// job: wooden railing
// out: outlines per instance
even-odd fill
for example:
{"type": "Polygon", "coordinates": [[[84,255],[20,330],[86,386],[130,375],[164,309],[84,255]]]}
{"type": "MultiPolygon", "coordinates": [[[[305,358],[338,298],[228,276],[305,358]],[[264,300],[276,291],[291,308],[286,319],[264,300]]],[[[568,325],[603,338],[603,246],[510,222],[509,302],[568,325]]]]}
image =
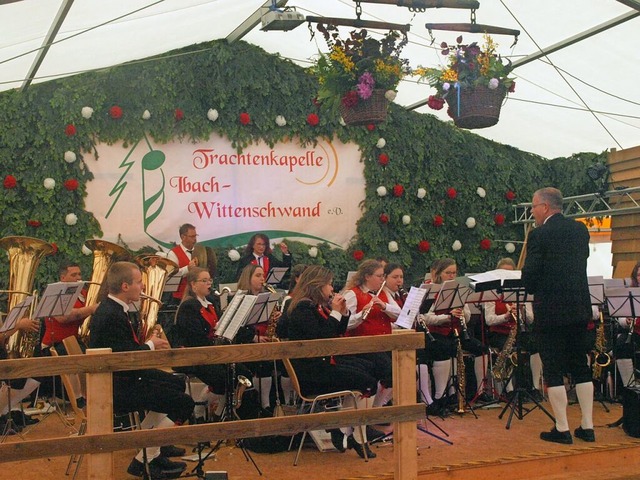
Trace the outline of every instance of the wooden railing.
{"type": "Polygon", "coordinates": [[[87,355],[9,360],[0,361],[0,378],[22,378],[57,375],[63,373],[83,373],[87,375],[87,406],[88,430],[85,436],[15,442],[0,444],[0,459],[24,460],[75,453],[88,455],[89,479],[114,479],[113,452],[120,450],[167,444],[167,429],[156,429],[113,433],[112,428],[113,405],[112,372],[141,369],[268,360],[283,358],[299,358],[387,351],[392,351],[393,373],[393,406],[388,407],[237,421],[179,427],[170,430],[171,443],[185,444],[221,439],[255,437],[280,434],[285,435],[307,430],[326,429],[349,425],[394,422],[394,479],[399,480],[413,480],[417,479],[416,420],[424,417],[424,406],[416,403],[415,376],[416,348],[424,348],[424,337],[422,333],[404,332],[393,335],[242,345],[207,347],[153,351],[111,353],[109,349],[88,350],[87,355]]]}

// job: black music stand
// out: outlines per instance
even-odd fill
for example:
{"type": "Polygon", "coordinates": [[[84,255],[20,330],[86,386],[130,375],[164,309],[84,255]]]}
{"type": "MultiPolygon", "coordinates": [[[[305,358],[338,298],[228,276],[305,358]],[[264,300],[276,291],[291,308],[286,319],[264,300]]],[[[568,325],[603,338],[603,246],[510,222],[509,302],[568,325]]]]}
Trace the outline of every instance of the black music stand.
{"type": "Polygon", "coordinates": [[[285,276],[290,269],[289,267],[273,267],[269,269],[265,282],[266,283],[273,286],[278,285],[282,282],[285,276]]]}
{"type": "Polygon", "coordinates": [[[517,364],[511,376],[507,381],[507,384],[515,374],[515,387],[513,391],[513,395],[509,400],[497,418],[501,419],[507,410],[511,409],[505,429],[509,429],[514,415],[520,420],[537,408],[541,409],[555,424],[555,419],[552,414],[547,411],[537,399],[533,397],[528,389],[524,387],[524,367],[520,335],[525,327],[524,323],[525,319],[520,316],[520,305],[527,301],[532,301],[531,296],[527,296],[524,286],[520,280],[514,279],[508,279],[503,281],[499,291],[503,293],[510,293],[515,300],[516,306],[516,321],[517,325],[516,344],[516,352],[517,364]],[[525,397],[535,404],[530,408],[523,405],[525,397]]]}
{"type": "MultiPolygon", "coordinates": [[[[460,308],[464,308],[466,299],[471,292],[470,288],[461,284],[456,280],[443,282],[433,305],[433,309],[436,314],[441,313],[447,313],[454,309],[460,308]]],[[[445,394],[453,387],[457,396],[462,397],[465,408],[469,410],[477,420],[478,417],[473,407],[467,399],[465,393],[460,389],[458,373],[460,366],[456,369],[453,368],[454,360],[452,356],[451,361],[452,366],[451,370],[452,374],[445,388],[445,394]]],[[[462,333],[454,330],[455,334],[456,350],[462,349],[460,333],[464,339],[468,339],[468,332],[466,328],[466,324],[461,320],[462,333]]],[[[459,411],[458,414],[464,414],[464,411],[459,411]]]]}
{"type": "MultiPolygon", "coordinates": [[[[635,343],[633,339],[633,333],[637,316],[640,311],[640,288],[634,287],[632,288],[612,288],[606,290],[606,302],[611,317],[623,317],[632,318],[633,322],[629,327],[629,333],[626,341],[632,343],[632,352],[635,352],[635,343]]],[[[636,357],[634,353],[632,357],[634,372],[636,371],[636,357]]],[[[626,388],[634,381],[634,376],[625,383],[626,388]]]]}

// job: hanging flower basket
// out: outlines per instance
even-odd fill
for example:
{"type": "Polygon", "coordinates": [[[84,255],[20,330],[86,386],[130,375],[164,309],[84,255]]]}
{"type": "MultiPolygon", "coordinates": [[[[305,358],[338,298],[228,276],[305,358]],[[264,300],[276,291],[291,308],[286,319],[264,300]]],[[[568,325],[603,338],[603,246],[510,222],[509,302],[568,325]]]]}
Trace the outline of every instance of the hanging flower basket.
{"type": "Polygon", "coordinates": [[[355,106],[351,107],[340,105],[340,112],[346,125],[356,125],[377,124],[385,121],[387,114],[388,101],[385,97],[385,90],[381,89],[374,89],[370,98],[366,100],[360,100],[355,106]]]}
{"type": "Polygon", "coordinates": [[[459,128],[474,129],[486,128],[497,124],[499,117],[502,104],[507,92],[505,87],[501,85],[494,89],[491,89],[485,86],[479,85],[471,89],[460,89],[459,95],[457,90],[452,89],[445,98],[449,106],[449,112],[455,123],[459,128]]]}

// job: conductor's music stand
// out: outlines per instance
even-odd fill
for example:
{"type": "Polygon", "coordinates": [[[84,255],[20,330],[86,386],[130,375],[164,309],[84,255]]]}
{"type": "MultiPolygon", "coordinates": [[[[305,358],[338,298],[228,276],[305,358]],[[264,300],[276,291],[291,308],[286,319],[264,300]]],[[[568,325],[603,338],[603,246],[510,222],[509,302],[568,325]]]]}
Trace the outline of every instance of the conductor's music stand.
{"type": "Polygon", "coordinates": [[[525,319],[520,315],[520,305],[526,302],[532,302],[532,296],[527,294],[524,286],[521,280],[517,279],[506,280],[503,281],[499,291],[509,294],[504,299],[516,303],[516,322],[517,326],[516,343],[516,352],[517,364],[511,377],[515,374],[515,387],[513,391],[513,395],[509,400],[497,418],[502,419],[506,411],[511,408],[507,423],[505,428],[509,430],[514,414],[520,420],[537,408],[539,408],[555,423],[555,419],[551,413],[547,411],[537,399],[532,396],[528,389],[524,387],[524,364],[522,356],[522,351],[520,333],[523,331],[525,319]],[[535,405],[530,408],[523,406],[525,396],[535,405]]]}

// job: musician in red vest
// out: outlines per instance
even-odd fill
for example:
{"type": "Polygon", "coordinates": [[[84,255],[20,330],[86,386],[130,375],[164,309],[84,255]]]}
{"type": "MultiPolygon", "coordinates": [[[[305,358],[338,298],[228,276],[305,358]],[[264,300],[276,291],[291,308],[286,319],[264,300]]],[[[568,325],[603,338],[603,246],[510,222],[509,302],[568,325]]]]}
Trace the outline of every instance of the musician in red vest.
{"type": "Polygon", "coordinates": [[[251,264],[261,266],[264,272],[265,279],[267,278],[270,268],[275,267],[285,267],[290,268],[292,264],[292,256],[285,242],[278,244],[282,254],[282,261],[277,259],[272,253],[269,237],[265,234],[261,233],[257,233],[251,237],[244,251],[243,255],[238,262],[237,276],[235,277],[239,278],[243,270],[246,266],[251,264]]]}
{"type": "Polygon", "coordinates": [[[170,250],[166,258],[171,260],[179,266],[178,275],[183,276],[177,289],[173,294],[173,298],[178,301],[182,299],[183,293],[187,284],[186,276],[190,268],[199,266],[197,258],[193,257],[193,250],[197,241],[196,227],[190,224],[186,223],[179,227],[179,232],[181,243],[170,250]]]}

